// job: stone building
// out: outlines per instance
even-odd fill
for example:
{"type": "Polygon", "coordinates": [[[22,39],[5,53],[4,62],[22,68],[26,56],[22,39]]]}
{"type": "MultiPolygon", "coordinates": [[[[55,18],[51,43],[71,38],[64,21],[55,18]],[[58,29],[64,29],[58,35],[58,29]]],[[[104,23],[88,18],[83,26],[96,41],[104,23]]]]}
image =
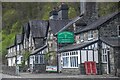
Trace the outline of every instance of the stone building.
{"type": "Polygon", "coordinates": [[[71,22],[71,24],[60,30],[61,32],[64,31],[69,31],[74,32],[75,36],[75,43],[71,44],[69,44],[66,46],[62,47],[58,50],[61,55],[61,61],[62,73],[79,74],[88,74],[86,73],[85,62],[92,61],[93,61],[96,63],[95,67],[97,68],[94,68],[97,74],[110,74],[119,75],[120,70],[119,67],[119,53],[120,45],[119,41],[120,41],[119,35],[119,31],[120,21],[119,23],[120,17],[120,12],[118,11],[115,12],[99,18],[96,16],[94,15],[97,15],[97,8],[95,7],[97,3],[93,2],[94,3],[90,3],[86,2],[87,3],[83,3],[85,8],[83,15],[79,20],[71,22]],[[89,19],[85,17],[90,17],[89,19]]]}

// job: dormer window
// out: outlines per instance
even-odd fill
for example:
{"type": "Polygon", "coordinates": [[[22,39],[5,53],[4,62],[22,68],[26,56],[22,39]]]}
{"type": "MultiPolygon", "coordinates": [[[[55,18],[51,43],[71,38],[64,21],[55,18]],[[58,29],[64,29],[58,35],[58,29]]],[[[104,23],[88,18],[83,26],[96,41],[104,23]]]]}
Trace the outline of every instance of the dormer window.
{"type": "Polygon", "coordinates": [[[88,34],[88,40],[92,40],[93,38],[93,31],[89,31],[88,34]]]}
{"type": "Polygon", "coordinates": [[[118,37],[120,37],[120,25],[118,25],[117,28],[118,37]]]}

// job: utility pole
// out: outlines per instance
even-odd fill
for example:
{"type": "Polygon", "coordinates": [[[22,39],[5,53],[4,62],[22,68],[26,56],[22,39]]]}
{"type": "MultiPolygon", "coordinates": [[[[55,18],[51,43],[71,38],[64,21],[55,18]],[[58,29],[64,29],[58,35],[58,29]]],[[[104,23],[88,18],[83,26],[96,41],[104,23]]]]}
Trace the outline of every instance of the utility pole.
{"type": "Polygon", "coordinates": [[[17,36],[15,36],[15,52],[16,54],[15,59],[15,63],[16,71],[16,75],[19,75],[19,66],[17,64],[17,36]]]}
{"type": "Polygon", "coordinates": [[[59,55],[58,51],[59,47],[58,38],[57,41],[57,73],[59,73],[59,58],[58,53],[59,55]]]}

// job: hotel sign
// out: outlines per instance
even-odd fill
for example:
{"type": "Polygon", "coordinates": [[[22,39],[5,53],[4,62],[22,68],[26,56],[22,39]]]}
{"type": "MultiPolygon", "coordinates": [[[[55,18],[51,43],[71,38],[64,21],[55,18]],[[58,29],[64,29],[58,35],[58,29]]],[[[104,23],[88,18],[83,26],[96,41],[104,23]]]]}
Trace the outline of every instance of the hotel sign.
{"type": "Polygon", "coordinates": [[[74,33],[72,32],[65,31],[63,32],[59,32],[57,36],[58,43],[74,43],[74,33]]]}

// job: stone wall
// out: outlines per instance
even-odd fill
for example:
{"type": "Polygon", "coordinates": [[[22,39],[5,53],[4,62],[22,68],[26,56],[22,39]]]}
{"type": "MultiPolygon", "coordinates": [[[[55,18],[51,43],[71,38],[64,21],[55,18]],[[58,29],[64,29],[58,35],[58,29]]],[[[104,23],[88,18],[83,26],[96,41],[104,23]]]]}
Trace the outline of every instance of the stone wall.
{"type": "Polygon", "coordinates": [[[114,52],[113,48],[110,48],[110,57],[109,55],[110,63],[110,74],[113,74],[114,76],[115,72],[115,68],[114,64],[115,66],[114,61],[114,52]]]}
{"type": "Polygon", "coordinates": [[[12,75],[17,75],[16,71],[16,67],[14,66],[12,66],[2,65],[2,73],[12,75]]]}
{"type": "MultiPolygon", "coordinates": [[[[102,23],[100,30],[99,29],[100,35],[100,37],[117,37],[117,26],[119,21],[118,20],[118,15],[114,16],[116,17],[110,19],[109,21],[104,23],[103,25],[102,23]]],[[[120,15],[119,14],[119,16],[120,16],[120,15]]]]}
{"type": "Polygon", "coordinates": [[[115,53],[115,74],[116,76],[120,76],[120,47],[118,48],[114,48],[114,53],[115,51],[114,55],[115,53]]]}
{"type": "Polygon", "coordinates": [[[34,64],[33,72],[38,73],[45,73],[46,71],[46,65],[44,64],[34,64]]]}
{"type": "Polygon", "coordinates": [[[69,74],[76,75],[80,74],[80,72],[79,68],[63,68],[61,72],[64,74],[69,74]]]}

